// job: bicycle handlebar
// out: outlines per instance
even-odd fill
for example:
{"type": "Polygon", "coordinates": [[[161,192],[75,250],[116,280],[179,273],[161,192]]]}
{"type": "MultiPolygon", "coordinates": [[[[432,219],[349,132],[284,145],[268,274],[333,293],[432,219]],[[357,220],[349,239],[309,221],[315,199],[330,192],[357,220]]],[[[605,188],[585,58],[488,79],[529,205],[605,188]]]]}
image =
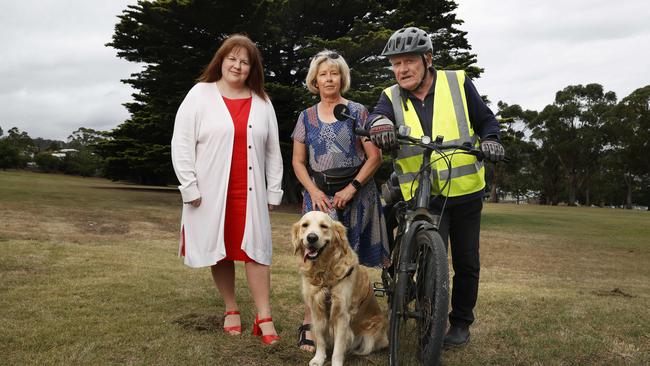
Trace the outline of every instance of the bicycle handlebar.
{"type": "Polygon", "coordinates": [[[355,128],[354,133],[357,135],[361,136],[370,137],[369,131],[364,129],[359,128],[355,128]]]}
{"type": "MultiPolygon", "coordinates": [[[[426,149],[430,149],[434,151],[449,150],[456,149],[461,150],[465,153],[476,156],[479,161],[484,160],[485,156],[482,151],[473,147],[470,143],[460,144],[443,144],[441,139],[432,141],[431,137],[423,136],[419,139],[411,136],[399,134],[398,130],[396,133],[398,139],[398,143],[402,145],[415,145],[426,149]]],[[[355,128],[354,133],[360,136],[370,137],[368,129],[355,128]]]]}

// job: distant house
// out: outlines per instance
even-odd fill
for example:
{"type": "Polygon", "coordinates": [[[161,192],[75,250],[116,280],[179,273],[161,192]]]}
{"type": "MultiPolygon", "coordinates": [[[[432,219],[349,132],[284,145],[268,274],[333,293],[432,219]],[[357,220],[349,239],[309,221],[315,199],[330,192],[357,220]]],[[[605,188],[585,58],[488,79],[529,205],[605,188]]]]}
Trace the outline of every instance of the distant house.
{"type": "Polygon", "coordinates": [[[67,148],[69,149],[61,149],[56,151],[50,154],[53,156],[61,159],[65,157],[69,154],[78,152],[78,150],[77,149],[73,149],[67,148]]]}

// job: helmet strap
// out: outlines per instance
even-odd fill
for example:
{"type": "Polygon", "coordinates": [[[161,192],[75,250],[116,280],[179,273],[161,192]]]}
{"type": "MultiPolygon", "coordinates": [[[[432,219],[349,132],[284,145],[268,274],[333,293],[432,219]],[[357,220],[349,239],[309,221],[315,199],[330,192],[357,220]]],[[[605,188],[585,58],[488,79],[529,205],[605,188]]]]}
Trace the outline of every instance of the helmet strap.
{"type": "Polygon", "coordinates": [[[428,71],[428,66],[426,61],[425,54],[421,54],[422,61],[424,66],[424,72],[422,77],[419,83],[416,88],[415,88],[411,91],[415,91],[419,89],[423,84],[427,76],[428,71]]]}

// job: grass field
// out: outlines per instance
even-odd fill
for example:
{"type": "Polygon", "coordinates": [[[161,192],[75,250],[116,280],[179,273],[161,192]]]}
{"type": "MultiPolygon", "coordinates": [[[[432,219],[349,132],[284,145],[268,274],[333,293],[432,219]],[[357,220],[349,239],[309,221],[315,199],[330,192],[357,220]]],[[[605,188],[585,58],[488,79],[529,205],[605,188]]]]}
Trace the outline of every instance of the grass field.
{"type": "MultiPolygon", "coordinates": [[[[296,262],[290,250],[289,227],[300,216],[289,207],[272,213],[274,248],[272,302],[275,324],[283,340],[270,348],[249,335],[255,311],[246,286],[242,266],[237,266],[238,294],[245,331],[242,337],[227,337],[220,331],[223,306],[207,269],[191,269],[184,266],[177,255],[180,197],[175,191],[117,184],[104,180],[11,171],[0,174],[0,365],[38,364],[231,365],[306,365],[311,356],[298,350],[295,344],[302,311],[296,262]]],[[[650,365],[650,212],[607,209],[503,205],[487,205],[484,211],[481,249],[482,273],[471,344],[463,350],[444,353],[444,365],[650,365]]],[[[362,358],[350,356],[348,365],[385,365],[386,351],[362,358]]]]}

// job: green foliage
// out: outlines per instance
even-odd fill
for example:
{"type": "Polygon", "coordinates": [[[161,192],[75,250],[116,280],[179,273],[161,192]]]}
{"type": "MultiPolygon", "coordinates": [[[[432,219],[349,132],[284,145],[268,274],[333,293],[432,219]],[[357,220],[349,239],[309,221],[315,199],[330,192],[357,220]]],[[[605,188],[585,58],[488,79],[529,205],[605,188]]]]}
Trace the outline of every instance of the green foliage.
{"type": "MultiPolygon", "coordinates": [[[[501,135],[501,141],[505,148],[510,160],[507,164],[500,163],[493,167],[493,175],[499,178],[497,182],[490,182],[493,189],[496,184],[503,191],[511,193],[517,201],[525,200],[541,190],[541,186],[538,181],[539,171],[533,167],[540,164],[538,149],[534,143],[526,139],[525,131],[527,123],[537,117],[537,112],[523,109],[518,105],[509,105],[499,101],[498,106],[499,110],[497,114],[501,119],[501,124],[507,126],[501,135]]],[[[491,197],[492,202],[496,202],[497,193],[494,188],[491,197]]]]}
{"type": "Polygon", "coordinates": [[[25,131],[20,131],[16,126],[7,131],[7,135],[0,139],[0,169],[14,168],[19,169],[25,168],[32,155],[35,151],[35,147],[31,138],[25,131]]]}
{"type": "MultiPolygon", "coordinates": [[[[38,169],[43,172],[50,173],[59,172],[74,175],[80,175],[86,177],[102,175],[104,162],[102,158],[94,152],[97,144],[107,139],[107,133],[84,127],[80,127],[69,136],[67,143],[60,141],[37,138],[33,140],[29,139],[32,143],[31,148],[35,152],[34,161],[38,169]],[[52,155],[53,153],[66,154],[62,157],[52,155]],[[58,151],[65,148],[72,150],[64,152],[58,151]]],[[[20,140],[27,144],[27,142],[23,135],[20,140]]],[[[21,136],[20,134],[14,133],[14,136],[21,136]]]]}
{"type": "Polygon", "coordinates": [[[103,170],[103,159],[93,151],[96,144],[106,139],[108,133],[82,127],[75,131],[69,136],[67,145],[61,141],[43,139],[39,138],[33,139],[25,132],[15,127],[7,131],[7,135],[0,139],[0,169],[6,169],[10,168],[21,169],[25,168],[32,159],[40,171],[47,172],[57,172],[85,176],[98,176],[103,170]],[[51,154],[64,147],[76,149],[76,151],[66,153],[65,158],[59,158],[51,154]]]}
{"type": "Polygon", "coordinates": [[[42,137],[38,137],[33,139],[34,146],[37,152],[48,151],[54,151],[59,150],[65,147],[65,142],[57,140],[53,140],[41,138],[42,137]]]}
{"type": "MultiPolygon", "coordinates": [[[[378,56],[391,33],[401,27],[415,24],[431,31],[436,48],[435,61],[438,66],[468,69],[471,76],[478,76],[482,70],[472,66],[476,61],[466,40],[466,33],[455,28],[461,23],[453,13],[457,6],[453,0],[393,1],[381,2],[365,0],[323,2],[290,0],[279,1],[267,0],[228,2],[213,0],[160,0],[139,2],[123,11],[109,46],[118,50],[118,57],[145,64],[143,70],[124,81],[136,88],[135,102],[125,104],[132,116],[111,133],[111,139],[100,143],[97,150],[107,161],[106,175],[113,179],[128,179],[136,182],[165,184],[176,181],[168,154],[176,111],[182,100],[225,37],[236,32],[247,33],[258,45],[264,58],[266,88],[273,102],[278,118],[281,141],[288,143],[299,112],[318,100],[303,87],[311,56],[324,48],[334,49],[341,53],[351,67],[352,88],[347,97],[369,106],[375,103],[381,90],[394,82],[386,62],[378,56]]],[[[286,172],[292,180],[286,184],[295,184],[290,163],[286,172]]],[[[284,149],[283,159],[290,161],[290,150],[284,149]]]]}
{"type": "Polygon", "coordinates": [[[17,127],[12,127],[14,128],[9,129],[6,137],[5,138],[9,143],[20,150],[22,154],[27,154],[33,150],[34,145],[32,140],[30,136],[24,131],[21,132],[17,127]]]}
{"type": "MultiPolygon", "coordinates": [[[[627,189],[625,203],[628,208],[632,206],[632,195],[635,190],[639,190],[638,194],[644,197],[648,197],[649,187],[647,183],[650,179],[650,164],[648,160],[650,153],[650,85],[634,91],[616,106],[611,117],[607,122],[606,129],[609,140],[611,159],[613,163],[611,168],[617,178],[624,180],[627,189]]],[[[643,201],[650,206],[650,202],[647,198],[643,201]]]]}
{"type": "Polygon", "coordinates": [[[72,132],[72,134],[68,136],[68,142],[67,146],[74,149],[81,150],[91,148],[95,145],[107,139],[109,133],[102,131],[98,131],[90,128],[80,127],[80,128],[72,132]]]}
{"type": "Polygon", "coordinates": [[[544,155],[556,159],[566,179],[565,185],[568,192],[567,203],[575,206],[579,187],[584,185],[591,187],[590,180],[595,171],[601,166],[600,160],[604,149],[605,136],[603,127],[608,115],[616,102],[616,95],[612,92],[605,92],[600,84],[589,84],[587,85],[574,85],[557,92],[555,102],[542,110],[537,117],[529,123],[532,130],[532,138],[541,145],[544,155]]]}
{"type": "Polygon", "coordinates": [[[62,171],[67,174],[71,174],[80,175],[86,177],[103,175],[104,167],[104,160],[96,151],[98,145],[110,139],[109,133],[103,131],[99,131],[89,128],[81,127],[68,136],[68,147],[78,150],[75,153],[67,154],[63,162],[62,171]]]}
{"type": "Polygon", "coordinates": [[[7,139],[0,139],[0,169],[6,170],[12,168],[21,168],[24,166],[21,161],[20,153],[18,149],[7,141],[7,139]]]}
{"type": "Polygon", "coordinates": [[[39,170],[46,173],[50,173],[57,172],[61,171],[61,167],[62,163],[60,159],[54,156],[49,152],[41,152],[36,155],[34,159],[35,163],[36,163],[39,170]]]}
{"type": "Polygon", "coordinates": [[[89,177],[100,176],[103,160],[102,158],[96,155],[87,149],[83,149],[76,152],[68,153],[63,159],[60,166],[60,171],[66,174],[79,175],[85,177],[89,177]]]}
{"type": "Polygon", "coordinates": [[[499,102],[499,117],[511,124],[503,135],[503,141],[511,160],[508,164],[500,166],[498,186],[503,190],[517,196],[523,187],[539,193],[539,202],[545,204],[557,204],[563,202],[570,204],[625,206],[631,208],[634,203],[650,206],[650,165],[646,158],[650,152],[650,129],[649,120],[650,86],[638,89],[617,103],[614,92],[605,92],[600,84],[569,86],[558,92],[554,103],[545,107],[542,112],[525,111],[519,106],[499,102]]]}

